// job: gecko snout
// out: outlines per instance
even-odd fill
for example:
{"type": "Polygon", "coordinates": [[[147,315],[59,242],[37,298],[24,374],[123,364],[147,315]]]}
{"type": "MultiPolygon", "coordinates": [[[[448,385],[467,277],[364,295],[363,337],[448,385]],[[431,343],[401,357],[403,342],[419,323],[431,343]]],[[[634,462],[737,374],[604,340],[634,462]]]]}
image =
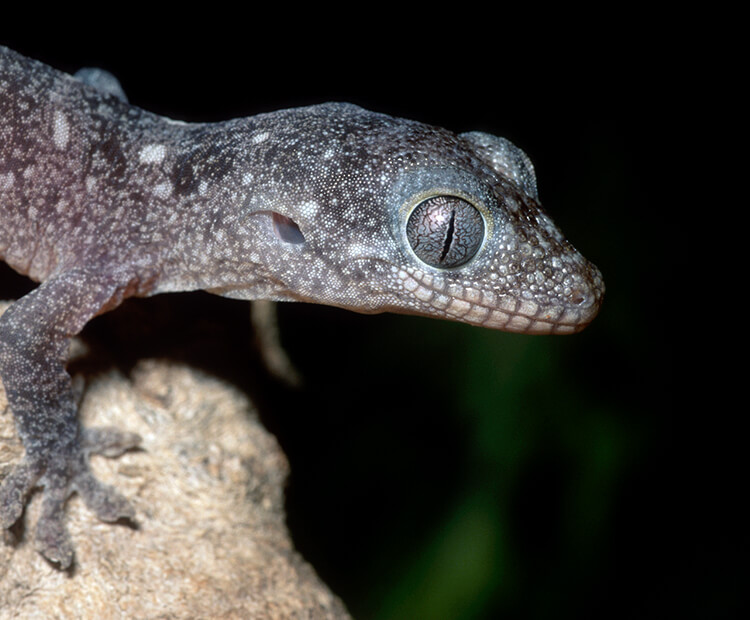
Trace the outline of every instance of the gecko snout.
{"type": "Polygon", "coordinates": [[[571,307],[579,314],[579,322],[582,328],[593,320],[598,313],[604,296],[604,288],[603,279],[598,269],[594,266],[589,264],[587,271],[583,280],[576,282],[570,289],[566,296],[566,300],[571,307]]]}

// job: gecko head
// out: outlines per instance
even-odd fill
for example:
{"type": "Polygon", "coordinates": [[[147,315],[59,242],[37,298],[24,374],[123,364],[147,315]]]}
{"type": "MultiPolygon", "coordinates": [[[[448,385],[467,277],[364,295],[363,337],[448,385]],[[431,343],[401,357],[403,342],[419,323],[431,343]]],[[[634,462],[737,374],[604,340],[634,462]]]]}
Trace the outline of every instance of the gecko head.
{"type": "Polygon", "coordinates": [[[305,142],[305,150],[286,151],[283,181],[275,186],[279,199],[266,192],[262,203],[250,209],[258,226],[252,237],[264,240],[266,281],[274,298],[310,301],[366,312],[388,311],[443,318],[506,331],[546,334],[566,334],[580,331],[596,316],[605,292],[600,272],[567,241],[539,204],[534,170],[529,158],[509,141],[482,133],[457,134],[421,124],[371,113],[355,107],[330,104],[312,109],[305,117],[305,131],[324,126],[303,142],[295,133],[295,145],[305,142]]]}
{"type": "MultiPolygon", "coordinates": [[[[386,194],[385,211],[389,213],[392,244],[383,244],[384,249],[361,256],[368,272],[377,274],[368,299],[376,300],[373,311],[385,310],[444,318],[506,331],[536,334],[568,334],[580,331],[596,317],[605,291],[600,271],[569,243],[539,204],[534,169],[525,153],[503,138],[475,132],[457,136],[441,130],[426,132],[418,128],[418,137],[407,141],[411,151],[404,150],[395,158],[401,163],[386,194]]],[[[350,263],[352,271],[361,262],[353,258],[350,263]]]]}

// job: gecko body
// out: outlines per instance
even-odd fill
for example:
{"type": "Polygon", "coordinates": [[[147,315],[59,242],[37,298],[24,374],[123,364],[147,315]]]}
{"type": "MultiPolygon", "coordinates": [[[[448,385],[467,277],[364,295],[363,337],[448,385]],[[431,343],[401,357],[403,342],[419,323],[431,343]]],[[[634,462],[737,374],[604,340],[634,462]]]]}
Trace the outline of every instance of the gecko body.
{"type": "Polygon", "coordinates": [[[526,154],[506,140],[478,132],[460,134],[341,103],[330,103],[215,123],[182,123],[130,106],[116,83],[105,74],[82,73],[72,77],[0,46],[0,257],[17,271],[41,283],[0,317],[0,375],[27,454],[0,485],[0,525],[10,527],[19,517],[31,488],[44,486],[43,509],[34,534],[40,552],[65,567],[74,554],[62,518],[65,499],[75,491],[104,521],[134,516],[128,501],[90,475],[87,460],[91,452],[114,456],[138,443],[137,436],[111,429],[81,429],[66,365],[68,342],[93,317],[117,306],[124,298],[176,291],[204,290],[234,298],[316,302],[368,313],[388,311],[450,319],[507,331],[566,334],[579,331],[596,316],[604,291],[600,272],[571,246],[539,205],[533,168],[526,154]]]}

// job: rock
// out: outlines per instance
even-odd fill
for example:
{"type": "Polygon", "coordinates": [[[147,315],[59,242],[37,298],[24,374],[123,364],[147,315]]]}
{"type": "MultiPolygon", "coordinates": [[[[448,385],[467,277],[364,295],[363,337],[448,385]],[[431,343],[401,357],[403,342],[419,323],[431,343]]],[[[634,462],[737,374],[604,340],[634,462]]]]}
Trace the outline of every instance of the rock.
{"type": "MultiPolygon", "coordinates": [[[[89,378],[79,415],[88,426],[113,426],[141,434],[143,447],[115,459],[93,456],[92,469],[101,480],[113,485],[132,502],[137,514],[136,524],[107,524],[98,521],[74,494],[67,503],[67,523],[76,552],[74,567],[69,571],[58,570],[35,551],[31,535],[39,508],[40,493],[33,496],[20,522],[3,534],[5,544],[0,545],[0,618],[250,618],[349,618],[346,608],[293,548],[285,523],[283,490],[289,466],[275,439],[260,424],[249,400],[240,391],[205,373],[174,361],[142,360],[127,377],[112,368],[89,378]]],[[[0,389],[0,479],[23,454],[3,393],[0,389]]]]}

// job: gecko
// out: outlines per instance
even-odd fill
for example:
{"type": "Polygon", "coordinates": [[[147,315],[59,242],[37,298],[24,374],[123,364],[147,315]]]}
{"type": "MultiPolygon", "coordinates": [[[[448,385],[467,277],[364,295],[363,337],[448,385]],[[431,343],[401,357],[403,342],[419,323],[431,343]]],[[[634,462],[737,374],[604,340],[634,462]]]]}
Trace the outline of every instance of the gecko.
{"type": "Polygon", "coordinates": [[[13,269],[40,284],[0,316],[0,374],[25,453],[0,484],[0,527],[9,528],[21,517],[32,489],[41,488],[43,504],[32,536],[38,552],[63,569],[71,566],[75,549],[65,526],[64,505],[73,492],[104,522],[135,518],[130,501],[90,473],[88,461],[92,453],[115,457],[140,444],[138,435],[112,428],[84,428],[77,419],[77,401],[66,366],[70,341],[92,318],[113,309],[128,297],[198,290],[244,300],[299,301],[330,305],[364,313],[394,312],[447,319],[482,327],[531,334],[571,334],[582,330],[597,314],[605,292],[601,272],[569,243],[540,205],[534,168],[527,154],[506,139],[478,131],[459,133],[337,102],[282,110],[214,123],[186,123],[157,115],[130,104],[116,79],[107,72],[84,70],[72,76],[0,46],[0,257],[13,269]]]}

